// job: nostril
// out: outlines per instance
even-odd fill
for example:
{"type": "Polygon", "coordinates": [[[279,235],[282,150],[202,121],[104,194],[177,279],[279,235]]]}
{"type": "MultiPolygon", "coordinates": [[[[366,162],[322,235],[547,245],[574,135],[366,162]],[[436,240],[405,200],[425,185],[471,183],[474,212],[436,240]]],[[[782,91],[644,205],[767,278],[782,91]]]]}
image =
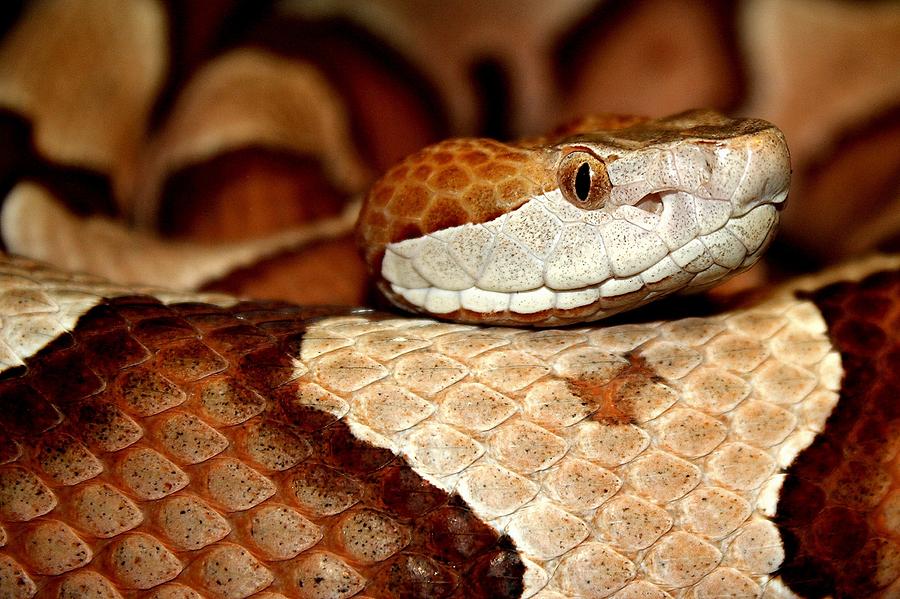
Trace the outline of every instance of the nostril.
{"type": "Polygon", "coordinates": [[[651,193],[641,198],[635,205],[635,207],[646,211],[652,214],[657,215],[661,214],[663,210],[663,204],[661,196],[659,193],[651,193]]]}

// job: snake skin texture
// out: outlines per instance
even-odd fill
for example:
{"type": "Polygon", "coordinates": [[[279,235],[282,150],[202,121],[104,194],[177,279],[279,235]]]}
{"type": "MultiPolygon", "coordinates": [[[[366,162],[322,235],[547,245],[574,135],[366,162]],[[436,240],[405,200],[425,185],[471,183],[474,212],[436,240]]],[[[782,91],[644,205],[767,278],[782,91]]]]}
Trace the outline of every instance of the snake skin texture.
{"type": "Polygon", "coordinates": [[[886,588],[885,596],[896,596],[900,587],[895,581],[900,575],[900,487],[897,452],[898,401],[900,389],[897,367],[900,363],[900,275],[896,272],[871,275],[860,284],[836,283],[810,295],[828,323],[830,336],[841,353],[845,374],[841,386],[841,399],[825,431],[789,470],[779,505],[778,520],[788,551],[782,576],[800,593],[807,596],[864,597],[886,588]]]}
{"type": "Polygon", "coordinates": [[[476,327],[384,315],[212,298],[156,297],[70,277],[24,260],[6,260],[2,267],[2,340],[6,363],[0,390],[0,597],[582,597],[857,596],[900,592],[894,431],[900,270],[809,292],[802,298],[784,291],[750,308],[709,317],[609,327],[535,331],[476,327]]]}

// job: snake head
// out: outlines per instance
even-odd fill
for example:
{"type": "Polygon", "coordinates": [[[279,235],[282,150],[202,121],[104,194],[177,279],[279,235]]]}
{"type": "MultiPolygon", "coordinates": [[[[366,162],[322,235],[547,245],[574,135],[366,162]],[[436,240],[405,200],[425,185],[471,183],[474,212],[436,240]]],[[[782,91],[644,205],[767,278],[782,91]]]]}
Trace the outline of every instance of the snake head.
{"type": "Polygon", "coordinates": [[[752,266],[772,240],[790,183],[790,157],[781,131],[759,119],[732,119],[712,111],[693,111],[655,120],[632,117],[599,117],[583,120],[549,136],[508,144],[486,139],[456,139],[435,144],[403,160],[374,185],[366,199],[356,232],[362,251],[383,295],[402,308],[449,320],[502,324],[546,326],[601,319],[675,292],[693,292],[706,289],[752,266]]]}

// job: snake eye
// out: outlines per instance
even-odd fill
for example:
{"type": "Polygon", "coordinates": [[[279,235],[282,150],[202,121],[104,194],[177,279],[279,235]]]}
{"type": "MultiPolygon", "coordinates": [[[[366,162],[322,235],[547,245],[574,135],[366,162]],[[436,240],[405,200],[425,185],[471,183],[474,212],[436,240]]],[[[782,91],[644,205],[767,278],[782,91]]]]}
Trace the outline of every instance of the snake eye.
{"type": "Polygon", "coordinates": [[[575,151],[564,156],[560,164],[558,174],[558,182],[563,195],[571,204],[584,209],[594,209],[601,208],[605,203],[611,189],[611,185],[604,162],[589,152],[583,151],[575,151]]]}

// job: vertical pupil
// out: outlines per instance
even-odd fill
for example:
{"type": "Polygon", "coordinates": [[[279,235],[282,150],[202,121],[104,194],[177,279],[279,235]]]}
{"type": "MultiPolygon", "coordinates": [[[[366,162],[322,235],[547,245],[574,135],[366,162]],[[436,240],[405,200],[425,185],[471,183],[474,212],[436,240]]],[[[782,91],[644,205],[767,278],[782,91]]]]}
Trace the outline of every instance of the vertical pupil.
{"type": "Polygon", "coordinates": [[[577,171],[575,179],[575,194],[580,201],[586,201],[589,195],[591,186],[591,172],[589,164],[585,162],[581,164],[577,171]]]}

